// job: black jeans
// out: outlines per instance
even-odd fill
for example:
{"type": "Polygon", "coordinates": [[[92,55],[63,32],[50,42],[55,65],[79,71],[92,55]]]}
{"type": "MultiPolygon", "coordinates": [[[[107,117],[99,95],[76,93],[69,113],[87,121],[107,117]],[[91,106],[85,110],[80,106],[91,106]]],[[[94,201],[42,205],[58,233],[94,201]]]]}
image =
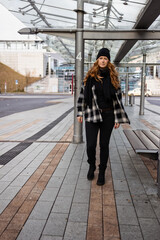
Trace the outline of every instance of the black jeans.
{"type": "Polygon", "coordinates": [[[107,112],[103,112],[102,114],[103,122],[96,123],[88,122],[86,120],[85,128],[86,126],[86,135],[87,147],[88,163],[92,165],[95,165],[96,157],[96,151],[97,139],[98,131],[100,131],[100,143],[99,141],[100,147],[100,166],[99,164],[100,169],[106,169],[109,155],[109,144],[110,138],[114,125],[114,115],[113,110],[108,110],[107,112]]]}

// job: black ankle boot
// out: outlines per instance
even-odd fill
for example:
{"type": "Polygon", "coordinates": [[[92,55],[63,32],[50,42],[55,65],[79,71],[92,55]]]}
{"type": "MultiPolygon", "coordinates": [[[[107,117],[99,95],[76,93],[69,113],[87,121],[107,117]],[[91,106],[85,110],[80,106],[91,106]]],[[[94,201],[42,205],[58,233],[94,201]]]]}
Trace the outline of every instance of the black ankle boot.
{"type": "Polygon", "coordinates": [[[87,176],[88,181],[89,180],[93,180],[94,178],[94,172],[96,168],[95,166],[90,165],[89,170],[87,176]]]}
{"type": "Polygon", "coordinates": [[[100,169],[99,172],[98,176],[97,185],[101,186],[105,184],[105,169],[100,169]]]}

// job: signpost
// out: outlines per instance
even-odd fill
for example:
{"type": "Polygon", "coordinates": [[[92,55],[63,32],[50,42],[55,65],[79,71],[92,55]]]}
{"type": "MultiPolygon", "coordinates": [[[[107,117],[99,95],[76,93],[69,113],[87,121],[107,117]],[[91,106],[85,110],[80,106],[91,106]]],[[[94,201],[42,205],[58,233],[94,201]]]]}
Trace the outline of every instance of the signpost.
{"type": "Polygon", "coordinates": [[[18,80],[15,80],[16,90],[17,91],[18,80]]]}
{"type": "Polygon", "coordinates": [[[5,82],[5,87],[4,85],[5,90],[5,94],[6,94],[7,88],[7,82],[5,82]]]}

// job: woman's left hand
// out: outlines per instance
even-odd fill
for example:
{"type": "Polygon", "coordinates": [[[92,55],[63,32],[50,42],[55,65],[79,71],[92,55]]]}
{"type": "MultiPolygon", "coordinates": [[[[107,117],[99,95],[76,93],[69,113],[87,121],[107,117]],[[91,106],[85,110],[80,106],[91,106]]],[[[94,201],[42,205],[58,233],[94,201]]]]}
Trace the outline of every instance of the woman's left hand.
{"type": "Polygon", "coordinates": [[[120,124],[119,123],[115,123],[114,127],[115,129],[119,128],[120,124]]]}

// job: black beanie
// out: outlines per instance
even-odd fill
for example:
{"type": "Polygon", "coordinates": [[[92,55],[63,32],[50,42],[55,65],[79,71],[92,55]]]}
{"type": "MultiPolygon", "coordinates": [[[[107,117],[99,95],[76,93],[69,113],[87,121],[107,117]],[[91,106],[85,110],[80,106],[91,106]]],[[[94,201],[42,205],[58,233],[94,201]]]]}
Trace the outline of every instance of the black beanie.
{"type": "Polygon", "coordinates": [[[101,56],[106,56],[109,60],[110,62],[110,52],[107,48],[103,48],[99,50],[96,60],[101,56]]]}

